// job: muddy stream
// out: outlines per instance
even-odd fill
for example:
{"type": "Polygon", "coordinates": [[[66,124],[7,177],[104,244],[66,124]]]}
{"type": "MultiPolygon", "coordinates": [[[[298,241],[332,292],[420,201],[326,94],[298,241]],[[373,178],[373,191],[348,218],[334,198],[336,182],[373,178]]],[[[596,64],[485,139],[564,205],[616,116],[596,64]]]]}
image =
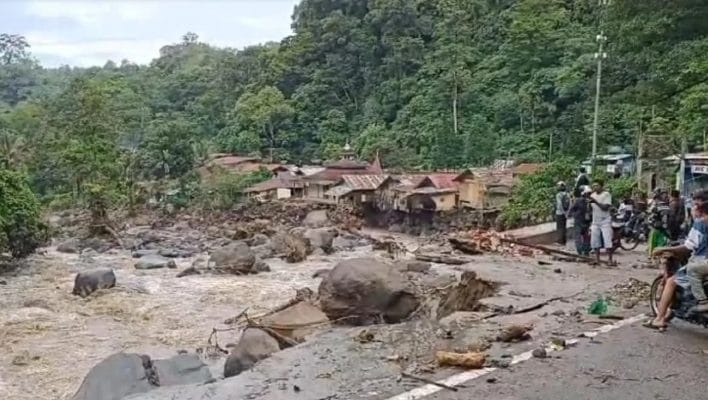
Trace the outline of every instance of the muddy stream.
{"type": "MultiPolygon", "coordinates": [[[[259,314],[291,299],[298,288],[308,287],[316,291],[319,280],[311,277],[319,269],[332,267],[338,260],[371,254],[371,247],[362,247],[353,251],[339,252],[329,256],[313,257],[302,263],[288,264],[279,259],[266,260],[273,271],[249,276],[217,275],[206,274],[176,278],[177,272],[190,266],[196,257],[177,259],[178,269],[136,270],[129,251],[112,251],[92,256],[60,253],[49,247],[43,255],[33,256],[30,268],[14,276],[3,277],[8,284],[0,287],[0,347],[0,398],[20,400],[53,399],[67,399],[71,397],[90,368],[105,357],[120,351],[150,354],[154,358],[169,358],[182,349],[192,352],[204,346],[213,327],[223,327],[223,321],[248,307],[250,315],[259,314]],[[115,271],[118,283],[116,288],[99,292],[85,299],[71,295],[75,273],[98,267],[112,267],[115,271]]],[[[219,339],[222,344],[236,341],[236,332],[220,333],[219,339]]]]}

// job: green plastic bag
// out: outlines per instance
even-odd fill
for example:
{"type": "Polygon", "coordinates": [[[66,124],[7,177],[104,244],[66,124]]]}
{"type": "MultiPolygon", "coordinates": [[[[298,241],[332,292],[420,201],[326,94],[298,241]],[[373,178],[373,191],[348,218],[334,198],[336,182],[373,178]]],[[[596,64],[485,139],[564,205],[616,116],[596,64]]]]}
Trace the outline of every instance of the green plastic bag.
{"type": "Polygon", "coordinates": [[[592,315],[604,315],[607,313],[608,309],[608,304],[603,298],[599,298],[599,299],[595,301],[591,304],[589,308],[588,313],[592,315]]]}

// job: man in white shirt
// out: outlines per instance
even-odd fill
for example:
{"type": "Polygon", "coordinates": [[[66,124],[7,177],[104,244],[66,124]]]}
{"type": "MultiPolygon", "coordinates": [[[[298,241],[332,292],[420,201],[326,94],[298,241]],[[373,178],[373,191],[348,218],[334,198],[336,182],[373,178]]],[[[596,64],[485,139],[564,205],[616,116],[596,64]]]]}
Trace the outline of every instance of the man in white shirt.
{"type": "Polygon", "coordinates": [[[594,192],[590,196],[590,202],[592,209],[591,236],[591,246],[596,254],[596,259],[599,264],[600,260],[600,253],[602,248],[607,250],[610,265],[613,265],[613,239],[611,210],[612,204],[612,198],[610,193],[604,190],[604,182],[598,179],[593,185],[594,192]]]}

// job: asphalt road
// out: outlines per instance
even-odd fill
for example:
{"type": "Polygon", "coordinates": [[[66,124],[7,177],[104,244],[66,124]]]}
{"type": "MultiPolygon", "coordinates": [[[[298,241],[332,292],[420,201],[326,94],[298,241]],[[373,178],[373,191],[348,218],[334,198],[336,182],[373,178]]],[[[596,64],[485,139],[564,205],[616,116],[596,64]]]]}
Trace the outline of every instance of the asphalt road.
{"type": "Polygon", "coordinates": [[[584,340],[572,348],[552,354],[550,359],[532,359],[505,370],[498,370],[466,383],[466,387],[455,393],[446,389],[423,398],[427,400],[466,400],[471,399],[504,400],[599,400],[613,399],[630,400],[691,400],[708,399],[708,329],[680,323],[663,334],[637,325],[624,327],[599,336],[593,341],[584,340]]]}

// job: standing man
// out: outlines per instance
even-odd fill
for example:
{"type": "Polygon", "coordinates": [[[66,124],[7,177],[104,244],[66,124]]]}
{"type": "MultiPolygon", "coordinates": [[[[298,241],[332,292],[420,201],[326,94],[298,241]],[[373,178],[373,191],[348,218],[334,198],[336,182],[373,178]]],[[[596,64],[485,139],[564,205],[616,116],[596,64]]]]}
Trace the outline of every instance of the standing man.
{"type": "Polygon", "coordinates": [[[591,233],[591,247],[595,252],[598,265],[600,261],[600,254],[602,247],[607,251],[609,264],[614,266],[613,257],[613,236],[611,220],[611,215],[612,199],[611,194],[604,189],[604,182],[598,179],[593,185],[594,192],[590,196],[589,200],[592,210],[592,219],[590,231],[591,233]]]}
{"type": "Polygon", "coordinates": [[[557,192],[555,198],[555,217],[558,236],[558,243],[562,245],[566,245],[567,235],[567,217],[570,206],[570,198],[566,190],[566,186],[564,182],[560,181],[557,185],[557,192]]]}
{"type": "Polygon", "coordinates": [[[579,167],[579,174],[576,181],[573,191],[573,195],[576,199],[582,195],[582,188],[585,186],[590,186],[590,180],[587,175],[585,167],[579,167]]]}
{"type": "Polygon", "coordinates": [[[681,235],[685,218],[685,206],[678,190],[672,190],[670,195],[667,228],[670,241],[677,241],[681,235]]]}
{"type": "Polygon", "coordinates": [[[572,215],[574,219],[574,228],[575,234],[574,236],[577,253],[582,256],[588,256],[590,253],[590,238],[589,231],[590,227],[591,215],[589,200],[592,190],[589,186],[584,186],[580,197],[576,198],[570,210],[570,215],[572,215]]]}

